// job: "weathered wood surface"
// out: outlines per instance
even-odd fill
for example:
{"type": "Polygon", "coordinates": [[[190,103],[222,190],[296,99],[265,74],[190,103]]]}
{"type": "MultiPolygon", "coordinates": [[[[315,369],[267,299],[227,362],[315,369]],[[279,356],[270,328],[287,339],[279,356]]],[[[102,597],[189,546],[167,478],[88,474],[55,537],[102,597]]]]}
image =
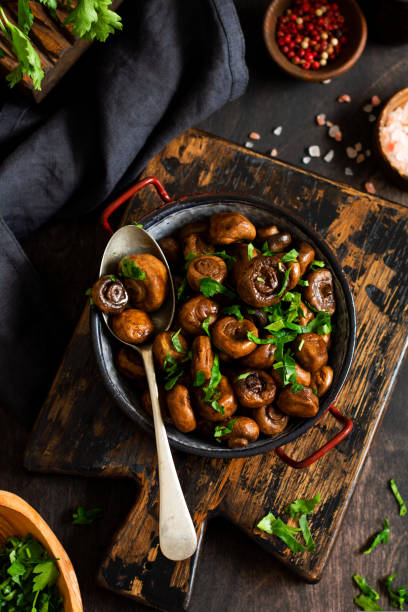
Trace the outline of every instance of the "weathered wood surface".
{"type": "MultiPolygon", "coordinates": [[[[34,15],[34,21],[29,35],[32,45],[39,55],[44,73],[41,89],[36,91],[30,78],[25,74],[18,85],[19,89],[35,101],[39,102],[43,99],[89,47],[92,43],[72,35],[72,26],[61,26],[68,13],[63,7],[59,7],[56,12],[58,22],[53,19],[45,7],[41,5],[39,1],[31,1],[30,5],[34,15]]],[[[4,78],[7,74],[17,66],[17,61],[12,51],[9,43],[0,30],[0,47],[6,54],[0,58],[0,78],[4,78]]],[[[17,0],[7,0],[2,5],[8,20],[16,25],[18,18],[18,11],[17,0]]],[[[113,0],[112,6],[117,7],[123,0],[113,0]]],[[[72,6],[77,2],[73,1],[72,6]]]]}
{"type": "MultiPolygon", "coordinates": [[[[338,447],[306,471],[297,472],[286,466],[273,454],[228,462],[175,454],[177,469],[197,526],[203,534],[208,515],[223,514],[289,567],[311,582],[319,579],[331,549],[364,459],[383,414],[404,353],[406,341],[406,231],[408,211],[401,206],[369,196],[293,168],[192,129],[173,142],[148,165],[145,175],[157,175],[174,198],[193,192],[234,191],[256,195],[301,214],[304,220],[320,232],[334,247],[350,280],[355,298],[358,320],[358,341],[352,370],[336,404],[343,412],[353,418],[355,425],[351,435],[338,447]],[[288,554],[280,543],[254,532],[255,523],[269,510],[284,517],[283,507],[298,496],[312,497],[318,490],[322,496],[322,503],[311,520],[316,542],[316,552],[297,556],[288,554]]],[[[164,559],[158,550],[156,463],[152,440],[122,415],[107,395],[99,378],[89,344],[88,315],[85,311],[32,435],[24,463],[30,470],[135,478],[140,486],[139,497],[126,522],[116,535],[100,573],[101,582],[111,589],[163,609],[177,609],[188,604],[197,559],[175,564],[164,559]]],[[[326,417],[319,425],[290,446],[290,453],[299,458],[324,443],[335,429],[330,417],[326,417]]],[[[132,202],[125,217],[127,221],[134,220],[161,203],[154,191],[146,190],[132,202]]]]}

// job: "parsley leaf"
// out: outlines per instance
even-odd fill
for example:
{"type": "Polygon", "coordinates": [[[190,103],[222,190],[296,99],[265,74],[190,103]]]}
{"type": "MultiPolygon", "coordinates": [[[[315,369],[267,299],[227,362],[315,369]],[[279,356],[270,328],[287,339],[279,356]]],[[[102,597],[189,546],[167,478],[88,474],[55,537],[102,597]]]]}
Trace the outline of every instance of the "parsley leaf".
{"type": "Polygon", "coordinates": [[[244,317],[241,312],[240,307],[239,305],[231,305],[233,306],[228,306],[223,308],[223,312],[230,315],[234,316],[240,321],[244,319],[244,317]]]}
{"type": "Polygon", "coordinates": [[[187,281],[186,276],[178,288],[176,294],[177,300],[181,300],[182,297],[187,288],[187,281]]]}
{"type": "Polygon", "coordinates": [[[76,6],[70,13],[62,25],[72,24],[73,34],[87,40],[97,39],[102,42],[106,40],[110,33],[114,33],[115,29],[121,30],[122,26],[121,19],[119,15],[108,8],[111,4],[111,0],[79,0],[76,6]]]}
{"type": "Polygon", "coordinates": [[[234,418],[229,421],[226,426],[220,425],[216,425],[214,433],[214,437],[217,441],[221,443],[221,439],[220,438],[226,435],[231,433],[233,429],[233,427],[238,418],[234,418]]]}
{"type": "Polygon", "coordinates": [[[204,401],[209,402],[212,408],[221,414],[224,414],[225,411],[223,406],[219,404],[218,400],[220,396],[220,392],[217,393],[216,390],[222,377],[219,367],[219,357],[217,353],[214,357],[213,363],[211,371],[211,376],[208,385],[205,387],[203,387],[204,393],[204,401]]]}
{"type": "Polygon", "coordinates": [[[257,528],[269,534],[274,535],[281,539],[289,548],[294,553],[307,551],[306,549],[293,535],[301,530],[301,528],[292,527],[286,524],[279,518],[277,519],[272,513],[268,513],[257,525],[257,528]]]}
{"type": "Polygon", "coordinates": [[[247,332],[247,338],[251,341],[257,344],[275,344],[275,340],[272,338],[261,339],[256,336],[253,332],[247,332]]]}
{"type": "Polygon", "coordinates": [[[399,505],[399,515],[401,516],[405,516],[407,512],[407,508],[405,503],[401,496],[397,487],[396,481],[394,479],[390,479],[390,486],[393,493],[399,505]]]}
{"type": "Polygon", "coordinates": [[[324,268],[326,263],[320,260],[314,260],[311,264],[310,266],[311,270],[316,270],[319,268],[324,268]]]}
{"type": "Polygon", "coordinates": [[[290,273],[290,268],[291,267],[287,268],[285,272],[284,277],[283,283],[281,289],[277,295],[277,297],[281,297],[283,294],[287,286],[290,273]]]}
{"type": "Polygon", "coordinates": [[[134,261],[129,259],[125,257],[122,262],[121,269],[121,274],[123,277],[135,280],[146,280],[146,274],[141,268],[136,265],[134,261]]]}
{"type": "Polygon", "coordinates": [[[369,598],[373,600],[377,600],[379,599],[379,595],[373,588],[369,586],[364,577],[358,574],[354,574],[353,577],[354,580],[357,585],[361,590],[363,594],[368,596],[369,598]]]}
{"type": "Polygon", "coordinates": [[[296,518],[298,514],[312,514],[316,505],[321,501],[321,497],[319,493],[314,497],[309,500],[302,498],[296,500],[290,504],[285,507],[285,512],[287,512],[291,517],[296,518]]]}
{"type": "Polygon", "coordinates": [[[97,520],[102,518],[103,512],[101,508],[96,508],[87,510],[79,506],[76,511],[72,512],[72,524],[77,525],[87,525],[91,524],[97,520]]]}
{"type": "Polygon", "coordinates": [[[171,341],[174,348],[177,352],[182,354],[186,354],[186,350],[183,347],[180,341],[179,337],[178,337],[181,331],[181,327],[178,331],[171,335],[171,341]]]}
{"type": "Polygon", "coordinates": [[[138,221],[133,221],[133,223],[131,223],[137,227],[142,228],[143,228],[143,224],[136,222],[138,221]]]}
{"type": "Polygon", "coordinates": [[[389,521],[385,518],[384,519],[384,529],[380,532],[376,534],[371,544],[368,549],[363,552],[363,554],[370,554],[377,545],[381,543],[387,543],[389,539],[390,529],[389,525],[389,521]]]}
{"type": "Polygon", "coordinates": [[[289,252],[284,255],[281,259],[282,262],[286,263],[293,262],[297,261],[297,256],[298,258],[299,252],[295,249],[291,249],[289,252]]]}
{"type": "Polygon", "coordinates": [[[200,284],[200,292],[207,297],[211,297],[218,293],[224,294],[231,299],[236,299],[237,296],[234,292],[220,284],[219,282],[214,279],[207,277],[200,279],[199,286],[200,284]]]}
{"type": "Polygon", "coordinates": [[[211,322],[211,315],[207,316],[202,323],[202,327],[205,332],[208,336],[210,339],[211,337],[209,329],[209,326],[211,322]]]}
{"type": "Polygon", "coordinates": [[[205,380],[205,373],[199,370],[197,370],[195,379],[193,383],[193,386],[200,387],[204,384],[205,380]]]}
{"type": "Polygon", "coordinates": [[[257,281],[263,283],[265,283],[265,280],[261,277],[257,277],[257,281]]]}
{"type": "Polygon", "coordinates": [[[383,609],[376,604],[372,599],[367,596],[363,594],[360,594],[360,595],[353,598],[354,603],[362,609],[362,610],[376,612],[382,612],[383,609]]]}
{"type": "Polygon", "coordinates": [[[30,30],[34,20],[33,14],[29,4],[29,0],[18,0],[18,25],[21,30],[27,35],[30,30]]]}
{"type": "Polygon", "coordinates": [[[309,282],[306,280],[299,278],[301,279],[299,279],[297,284],[300,286],[309,286],[309,282]]]}
{"type": "Polygon", "coordinates": [[[251,260],[253,257],[254,250],[255,248],[253,244],[251,243],[249,243],[247,248],[248,256],[248,260],[251,260]]]}
{"type": "Polygon", "coordinates": [[[92,288],[88,288],[85,293],[85,295],[89,297],[89,304],[92,309],[95,305],[95,303],[92,297],[92,288]]]}
{"type": "Polygon", "coordinates": [[[396,592],[392,591],[392,581],[396,578],[397,574],[394,574],[387,577],[386,582],[387,589],[391,603],[394,608],[398,608],[403,611],[404,602],[408,602],[408,594],[405,586],[398,588],[396,592]]]}
{"type": "Polygon", "coordinates": [[[251,371],[240,374],[238,377],[237,376],[234,380],[234,382],[236,382],[240,380],[244,380],[254,372],[251,371]]]}
{"type": "Polygon", "coordinates": [[[44,589],[49,585],[54,584],[57,579],[59,575],[59,571],[55,564],[52,560],[48,560],[40,563],[34,566],[33,573],[37,574],[33,580],[33,592],[40,591],[44,589]]]}
{"type": "Polygon", "coordinates": [[[312,536],[310,530],[308,523],[306,514],[302,514],[299,519],[299,525],[302,531],[302,534],[308,551],[311,552],[315,550],[315,544],[312,536]]]}

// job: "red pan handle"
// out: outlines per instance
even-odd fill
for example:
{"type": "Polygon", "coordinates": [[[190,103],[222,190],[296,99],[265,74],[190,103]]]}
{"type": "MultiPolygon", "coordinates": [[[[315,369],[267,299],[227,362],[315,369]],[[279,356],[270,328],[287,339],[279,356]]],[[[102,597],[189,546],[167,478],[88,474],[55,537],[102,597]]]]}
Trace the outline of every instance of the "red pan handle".
{"type": "Polygon", "coordinates": [[[333,417],[344,425],[343,429],[336,434],[333,438],[319,449],[303,460],[297,461],[288,456],[283,450],[283,447],[279,447],[275,449],[276,454],[288,465],[296,469],[304,468],[309,466],[326,454],[330,450],[338,444],[349,435],[353,427],[353,423],[352,420],[345,416],[333,405],[328,408],[333,417]]]}
{"type": "Polygon", "coordinates": [[[156,177],[148,177],[139,181],[131,187],[104,209],[101,215],[100,221],[104,228],[112,235],[113,231],[108,222],[110,215],[133,195],[148,185],[152,184],[156,189],[164,204],[171,202],[172,200],[162,184],[156,177]]]}

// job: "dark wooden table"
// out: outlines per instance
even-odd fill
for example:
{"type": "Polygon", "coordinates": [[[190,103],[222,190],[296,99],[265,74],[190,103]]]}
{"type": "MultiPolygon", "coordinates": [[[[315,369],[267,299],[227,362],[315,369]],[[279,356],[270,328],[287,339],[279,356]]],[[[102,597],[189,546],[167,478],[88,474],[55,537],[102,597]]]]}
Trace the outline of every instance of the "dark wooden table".
{"type": "MultiPolygon", "coordinates": [[[[352,585],[351,576],[355,571],[365,575],[369,583],[381,592],[385,603],[384,588],[378,580],[393,572],[398,572],[401,583],[408,582],[408,566],[406,544],[408,517],[399,518],[394,500],[387,486],[388,479],[394,476],[408,499],[406,398],[408,391],[408,363],[399,375],[392,400],[380,431],[364,467],[346,518],[321,582],[315,585],[306,584],[280,566],[275,560],[222,519],[211,521],[190,607],[192,612],[213,612],[239,610],[264,612],[276,609],[342,612],[356,609],[351,598],[358,592],[352,585]],[[361,555],[361,547],[381,526],[384,515],[391,520],[392,532],[388,545],[379,547],[371,556],[361,555]]],[[[324,152],[332,148],[336,151],[334,159],[329,165],[321,160],[313,161],[307,168],[323,175],[361,188],[365,181],[373,180],[380,195],[408,205],[408,195],[386,182],[378,172],[372,157],[359,166],[345,156],[345,146],[361,141],[365,148],[371,148],[370,135],[373,125],[361,109],[374,93],[384,100],[406,84],[408,65],[407,47],[386,47],[370,42],[361,60],[349,73],[327,85],[296,82],[277,72],[262,46],[261,21],[267,1],[239,0],[239,9],[248,44],[248,61],[251,79],[247,93],[202,123],[200,128],[243,144],[249,132],[256,130],[263,137],[253,146],[262,153],[276,147],[280,159],[299,166],[307,146],[318,143],[324,152]],[[344,141],[338,144],[327,137],[325,129],[316,127],[314,116],[321,111],[343,127],[344,141]],[[350,104],[338,104],[336,97],[348,92],[353,100],[350,104]],[[283,125],[282,136],[276,136],[271,132],[279,125],[283,125]],[[354,176],[345,176],[345,166],[354,168],[354,176]]],[[[87,612],[130,612],[146,608],[101,589],[96,583],[96,572],[114,532],[129,511],[135,498],[135,487],[131,482],[104,481],[27,473],[22,467],[22,455],[29,434],[4,411],[0,411],[0,423],[3,433],[0,467],[1,487],[20,494],[42,514],[63,542],[75,566],[87,612]],[[104,520],[89,527],[73,527],[70,522],[70,512],[78,505],[104,508],[104,520]]],[[[85,290],[93,281],[106,239],[104,232],[97,226],[97,214],[69,223],[50,222],[24,245],[33,262],[53,289],[55,307],[60,310],[64,331],[61,341],[61,355],[83,307],[85,290]],[[64,278],[59,274],[64,261],[64,278]]]]}

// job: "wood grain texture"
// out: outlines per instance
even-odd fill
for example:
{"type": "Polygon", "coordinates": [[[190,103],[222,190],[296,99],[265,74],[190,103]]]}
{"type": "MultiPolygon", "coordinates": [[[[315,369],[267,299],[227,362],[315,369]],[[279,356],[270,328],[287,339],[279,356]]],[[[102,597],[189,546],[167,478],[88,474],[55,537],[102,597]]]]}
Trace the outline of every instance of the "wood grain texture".
{"type": "MultiPolygon", "coordinates": [[[[310,581],[318,581],[326,562],[365,457],[387,404],[406,346],[406,235],[408,211],[398,205],[375,198],[304,172],[192,129],[174,141],[148,165],[145,175],[157,175],[174,198],[194,192],[235,191],[256,195],[299,214],[333,245],[350,280],[355,299],[358,319],[358,342],[352,370],[336,404],[343,412],[354,419],[355,426],[350,436],[325,458],[305,471],[296,472],[279,461],[274,454],[228,462],[174,454],[183,489],[198,528],[203,532],[208,515],[223,514],[285,564],[310,581]],[[323,502],[311,520],[317,551],[306,555],[288,555],[283,545],[256,531],[255,524],[269,509],[285,518],[283,507],[298,496],[312,497],[319,490],[323,502]]],[[[101,581],[111,589],[163,609],[179,609],[188,603],[198,552],[194,560],[175,564],[164,559],[158,550],[157,525],[157,486],[154,479],[156,465],[153,442],[121,414],[104,391],[90,350],[86,311],[81,320],[33,433],[24,462],[29,469],[111,477],[128,476],[137,480],[140,488],[139,498],[127,521],[117,534],[101,570],[101,581]]],[[[290,447],[290,454],[299,458],[324,443],[335,428],[329,416],[290,447]]],[[[129,205],[124,221],[132,221],[161,204],[156,194],[146,190],[129,205]]]]}

